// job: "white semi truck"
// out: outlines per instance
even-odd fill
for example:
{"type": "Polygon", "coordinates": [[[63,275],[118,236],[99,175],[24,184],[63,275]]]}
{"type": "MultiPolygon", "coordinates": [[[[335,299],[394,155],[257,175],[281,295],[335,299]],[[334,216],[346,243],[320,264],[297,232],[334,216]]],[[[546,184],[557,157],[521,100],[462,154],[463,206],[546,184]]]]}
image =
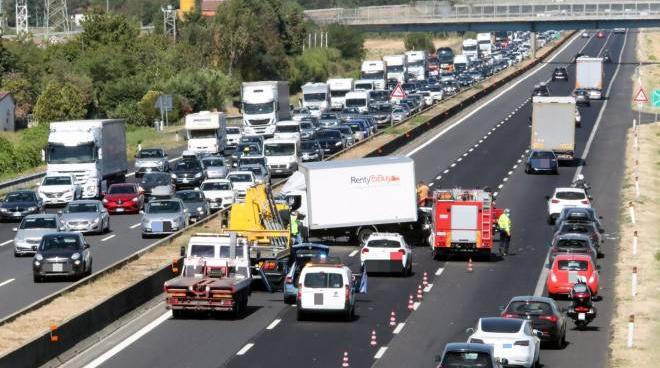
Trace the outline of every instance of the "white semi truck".
{"type": "Polygon", "coordinates": [[[426,80],[427,74],[427,64],[426,66],[427,59],[427,55],[426,51],[409,51],[405,52],[408,64],[407,67],[407,73],[414,75],[416,79],[421,81],[426,80]]]}
{"type": "Polygon", "coordinates": [[[42,157],[47,164],[47,175],[67,174],[73,177],[76,185],[80,186],[80,198],[98,198],[113,182],[124,182],[128,168],[125,125],[123,120],[107,119],[84,120],[57,122],[51,123],[47,146],[42,153],[42,157]]]}
{"type": "Polygon", "coordinates": [[[185,120],[185,129],[188,142],[187,146],[189,151],[197,153],[220,154],[224,152],[226,145],[226,117],[224,113],[220,112],[201,111],[201,112],[186,115],[185,120]]]}
{"type": "Polygon", "coordinates": [[[303,96],[302,102],[302,106],[310,110],[313,116],[320,117],[321,113],[327,110],[330,106],[330,90],[327,83],[307,83],[301,87],[303,96]]]}
{"type": "Polygon", "coordinates": [[[289,100],[289,89],[288,82],[284,81],[261,81],[259,82],[243,82],[241,89],[243,122],[244,124],[244,134],[249,135],[263,135],[272,136],[274,132],[276,123],[281,120],[291,120],[289,100]]]}
{"type": "Polygon", "coordinates": [[[576,80],[575,89],[586,90],[590,99],[602,99],[603,79],[603,59],[601,58],[581,56],[576,59],[576,80]]]}
{"type": "Polygon", "coordinates": [[[477,40],[473,39],[466,39],[463,41],[462,54],[464,55],[470,59],[471,60],[477,60],[478,58],[478,44],[477,40]]]}
{"type": "Polygon", "coordinates": [[[386,69],[385,62],[378,60],[368,60],[362,62],[361,69],[361,76],[362,80],[369,80],[374,82],[375,89],[381,90],[385,89],[386,83],[386,69]]]}
{"type": "Polygon", "coordinates": [[[405,83],[405,75],[407,71],[407,63],[406,54],[400,55],[389,55],[383,56],[383,60],[386,66],[386,77],[388,80],[392,79],[396,79],[400,83],[405,83]]]}
{"type": "Polygon", "coordinates": [[[492,51],[492,42],[491,33],[478,33],[477,36],[478,50],[478,54],[483,58],[490,58],[492,51]]]}
{"type": "Polygon", "coordinates": [[[344,108],[345,98],[346,93],[352,91],[353,87],[353,78],[334,78],[332,79],[328,79],[327,81],[330,91],[331,108],[339,110],[344,108]]]}
{"type": "Polygon", "coordinates": [[[531,150],[553,151],[559,160],[570,161],[574,160],[575,140],[575,123],[576,107],[575,98],[569,96],[553,97],[535,96],[533,100],[531,140],[531,150]]]}

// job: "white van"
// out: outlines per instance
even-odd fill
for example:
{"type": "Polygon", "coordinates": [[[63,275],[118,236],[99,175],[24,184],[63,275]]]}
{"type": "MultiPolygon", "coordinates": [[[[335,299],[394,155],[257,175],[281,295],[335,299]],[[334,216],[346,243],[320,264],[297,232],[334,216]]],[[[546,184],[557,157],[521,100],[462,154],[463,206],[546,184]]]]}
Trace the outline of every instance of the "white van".
{"type": "Polygon", "coordinates": [[[293,120],[288,120],[282,121],[276,123],[275,131],[274,134],[274,138],[279,139],[288,139],[301,140],[301,135],[300,122],[293,120]]]}
{"type": "Polygon", "coordinates": [[[325,264],[321,263],[317,264],[308,263],[300,273],[297,298],[297,314],[298,320],[302,320],[307,313],[314,312],[327,312],[342,313],[344,317],[347,321],[353,321],[355,313],[355,289],[352,272],[348,267],[342,264],[325,264]]]}
{"type": "Polygon", "coordinates": [[[289,175],[298,170],[298,166],[300,162],[301,152],[299,139],[288,139],[272,138],[264,141],[264,157],[265,155],[267,165],[272,175],[289,175]]]}

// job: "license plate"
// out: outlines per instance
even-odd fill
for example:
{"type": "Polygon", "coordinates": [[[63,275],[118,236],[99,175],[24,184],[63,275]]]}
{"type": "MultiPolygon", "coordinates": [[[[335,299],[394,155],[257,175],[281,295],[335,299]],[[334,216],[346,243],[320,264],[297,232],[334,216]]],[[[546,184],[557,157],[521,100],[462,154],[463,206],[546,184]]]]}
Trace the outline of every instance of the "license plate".
{"type": "Polygon", "coordinates": [[[508,349],[512,348],[513,345],[511,344],[503,344],[503,348],[508,349]]]}
{"type": "Polygon", "coordinates": [[[579,313],[578,316],[578,320],[583,321],[586,319],[586,314],[584,313],[579,313]]]}
{"type": "Polygon", "coordinates": [[[184,183],[188,183],[189,180],[187,179],[182,179],[183,184],[184,183]]]}
{"type": "Polygon", "coordinates": [[[323,305],[323,294],[321,293],[315,293],[314,296],[314,305],[323,305]]]}
{"type": "Polygon", "coordinates": [[[118,208],[117,207],[116,212],[124,212],[124,208],[118,208]]]}
{"type": "Polygon", "coordinates": [[[152,223],[152,231],[155,232],[162,232],[163,230],[163,223],[161,222],[156,222],[152,223]]]}
{"type": "Polygon", "coordinates": [[[21,216],[21,213],[19,212],[15,212],[14,211],[13,216],[21,216]]]}
{"type": "Polygon", "coordinates": [[[63,270],[63,264],[61,263],[54,263],[53,265],[52,263],[52,268],[53,272],[62,272],[63,270]]]}

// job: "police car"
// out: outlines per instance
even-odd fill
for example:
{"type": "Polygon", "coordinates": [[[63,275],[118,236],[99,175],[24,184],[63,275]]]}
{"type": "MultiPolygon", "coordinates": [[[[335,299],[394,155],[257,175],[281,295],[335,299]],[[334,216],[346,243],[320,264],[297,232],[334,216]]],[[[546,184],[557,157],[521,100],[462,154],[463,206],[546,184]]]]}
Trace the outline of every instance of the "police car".
{"type": "Polygon", "coordinates": [[[409,276],[412,272],[412,250],[401,234],[393,233],[373,233],[367,240],[361,250],[360,257],[362,270],[366,270],[368,273],[381,272],[390,273],[394,272],[409,276]]]}
{"type": "Polygon", "coordinates": [[[304,319],[308,314],[315,313],[339,313],[348,321],[354,320],[355,312],[355,295],[358,291],[360,284],[360,279],[355,277],[350,269],[346,266],[342,264],[333,264],[329,262],[327,263],[308,263],[301,272],[299,279],[298,290],[296,302],[297,306],[297,317],[299,321],[304,319]]]}

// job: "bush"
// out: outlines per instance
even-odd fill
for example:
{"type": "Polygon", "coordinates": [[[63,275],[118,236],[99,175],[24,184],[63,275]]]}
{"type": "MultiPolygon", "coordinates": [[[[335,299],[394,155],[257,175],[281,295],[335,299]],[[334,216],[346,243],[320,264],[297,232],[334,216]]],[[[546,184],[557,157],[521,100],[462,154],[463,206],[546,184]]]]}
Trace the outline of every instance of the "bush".
{"type": "Polygon", "coordinates": [[[410,33],[405,36],[404,43],[406,50],[417,50],[426,51],[430,53],[435,52],[433,41],[431,35],[428,33],[410,33]]]}
{"type": "Polygon", "coordinates": [[[339,50],[344,58],[352,58],[361,59],[364,55],[365,52],[364,47],[364,38],[363,34],[349,27],[336,24],[332,24],[327,28],[328,36],[328,46],[339,50]]]}

